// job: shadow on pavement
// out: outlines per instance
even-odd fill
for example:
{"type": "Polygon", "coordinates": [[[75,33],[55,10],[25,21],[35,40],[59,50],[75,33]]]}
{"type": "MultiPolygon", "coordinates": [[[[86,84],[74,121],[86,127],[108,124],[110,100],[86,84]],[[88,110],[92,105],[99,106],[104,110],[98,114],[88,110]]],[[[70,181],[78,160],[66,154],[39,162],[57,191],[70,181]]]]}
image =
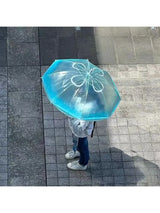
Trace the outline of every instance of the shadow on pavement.
{"type": "Polygon", "coordinates": [[[95,41],[93,27],[39,27],[39,31],[40,53],[40,65],[45,66],[43,65],[48,65],[52,64],[55,59],[65,59],[69,58],[72,59],[76,58],[89,59],[92,63],[97,64],[98,64],[97,58],[95,41]]]}
{"type": "Polygon", "coordinates": [[[159,167],[155,164],[139,156],[132,156],[132,157],[128,155],[121,150],[114,147],[107,148],[107,145],[103,152],[98,152],[90,153],[91,163],[91,165],[88,172],[91,172],[93,185],[106,186],[155,186],[160,185],[160,171],[159,167]]]}

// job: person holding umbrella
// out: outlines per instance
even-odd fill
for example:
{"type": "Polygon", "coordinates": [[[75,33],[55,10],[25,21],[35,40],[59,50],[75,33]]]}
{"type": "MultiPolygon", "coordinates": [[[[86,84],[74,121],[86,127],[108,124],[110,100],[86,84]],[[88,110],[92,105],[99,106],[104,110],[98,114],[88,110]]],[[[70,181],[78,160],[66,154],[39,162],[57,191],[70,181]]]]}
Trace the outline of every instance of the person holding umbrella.
{"type": "Polygon", "coordinates": [[[94,121],[97,121],[107,119],[111,116],[118,106],[121,99],[118,91],[115,84],[111,78],[108,72],[101,69],[93,64],[87,59],[59,59],[54,62],[43,75],[42,78],[43,85],[48,98],[53,105],[57,107],[57,109],[69,117],[69,125],[72,131],[73,135],[73,150],[65,154],[66,159],[73,159],[77,157],[81,157],[79,161],[74,161],[67,164],[67,168],[75,170],[86,170],[89,159],[88,141],[87,136],[90,136],[92,133],[94,125],[94,121]]]}

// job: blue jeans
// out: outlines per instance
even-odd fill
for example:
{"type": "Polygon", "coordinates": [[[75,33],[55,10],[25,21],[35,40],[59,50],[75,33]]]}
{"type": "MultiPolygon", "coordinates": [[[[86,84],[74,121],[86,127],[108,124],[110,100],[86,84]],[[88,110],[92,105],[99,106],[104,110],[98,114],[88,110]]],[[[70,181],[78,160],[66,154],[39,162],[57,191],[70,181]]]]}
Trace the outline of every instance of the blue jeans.
{"type": "Polygon", "coordinates": [[[81,138],[75,137],[73,134],[73,150],[76,151],[76,150],[80,152],[80,157],[79,164],[83,165],[84,166],[88,164],[89,158],[89,152],[88,145],[88,141],[87,137],[81,138]]]}

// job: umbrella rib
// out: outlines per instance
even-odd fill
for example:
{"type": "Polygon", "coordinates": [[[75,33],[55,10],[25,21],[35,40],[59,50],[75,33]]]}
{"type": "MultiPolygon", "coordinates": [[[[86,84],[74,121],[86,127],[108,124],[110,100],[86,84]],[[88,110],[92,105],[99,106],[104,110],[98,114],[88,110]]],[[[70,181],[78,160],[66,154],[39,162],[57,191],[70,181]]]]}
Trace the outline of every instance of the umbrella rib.
{"type": "Polygon", "coordinates": [[[67,90],[73,85],[71,85],[67,86],[67,87],[63,89],[64,90],[55,97],[61,96],[65,91],[66,93],[66,89],[67,90]]]}

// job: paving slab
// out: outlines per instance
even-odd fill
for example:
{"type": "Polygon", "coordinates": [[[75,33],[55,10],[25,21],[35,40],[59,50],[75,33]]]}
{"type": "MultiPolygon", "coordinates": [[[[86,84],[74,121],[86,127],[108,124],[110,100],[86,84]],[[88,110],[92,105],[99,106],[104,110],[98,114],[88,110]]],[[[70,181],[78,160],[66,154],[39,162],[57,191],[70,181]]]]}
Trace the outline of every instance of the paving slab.
{"type": "Polygon", "coordinates": [[[60,37],[71,37],[75,35],[75,27],[58,27],[57,30],[57,36],[60,37]]]}
{"type": "Polygon", "coordinates": [[[41,99],[41,95],[40,91],[25,91],[27,92],[21,91],[17,91],[19,92],[9,92],[8,95],[8,104],[9,108],[8,112],[10,117],[12,116],[29,117],[41,117],[41,99]]]}
{"type": "Polygon", "coordinates": [[[7,53],[8,61],[8,65],[11,66],[21,66],[26,65],[24,66],[31,65],[39,65],[39,47],[38,43],[28,43],[23,42],[19,43],[11,40],[9,40],[8,45],[8,55],[7,53]]]}
{"type": "Polygon", "coordinates": [[[78,38],[83,37],[93,37],[94,32],[94,28],[92,27],[81,27],[78,29],[76,28],[75,30],[77,31],[75,32],[77,37],[80,37],[78,38]]]}
{"type": "Polygon", "coordinates": [[[36,91],[40,90],[40,67],[38,66],[23,66],[17,67],[17,66],[15,67],[9,67],[8,70],[8,92],[26,91],[36,91]]]}
{"type": "Polygon", "coordinates": [[[26,176],[20,175],[22,176],[15,175],[9,183],[10,186],[30,186],[28,187],[33,186],[45,186],[44,182],[45,176],[46,175],[41,174],[39,175],[32,175],[28,176],[24,175],[26,176]]]}
{"type": "Polygon", "coordinates": [[[41,65],[48,65],[52,64],[55,59],[58,58],[57,51],[57,39],[53,37],[54,38],[41,38],[40,41],[40,61],[41,65]]]}
{"type": "Polygon", "coordinates": [[[153,63],[153,53],[152,49],[151,42],[150,38],[146,37],[136,36],[138,37],[133,36],[134,46],[135,46],[136,58],[138,64],[141,63],[146,63],[148,60],[148,63],[153,63]]]}
{"type": "Polygon", "coordinates": [[[111,28],[112,34],[115,38],[116,37],[123,37],[121,36],[127,37],[131,36],[131,29],[128,27],[113,27],[111,28]]]}
{"type": "Polygon", "coordinates": [[[112,36],[112,27],[94,27],[94,29],[93,29],[95,37],[98,36],[103,36],[101,37],[106,36],[112,36]]]}
{"type": "Polygon", "coordinates": [[[39,27],[39,37],[42,38],[52,38],[57,36],[57,31],[58,27],[39,27]]]}
{"type": "Polygon", "coordinates": [[[62,37],[69,37],[73,35],[74,35],[75,31],[75,27],[39,27],[39,37],[42,38],[47,38],[62,37]]]}
{"type": "Polygon", "coordinates": [[[7,66],[7,40],[5,39],[1,40],[0,41],[0,66],[4,66],[3,67],[7,66]]]}
{"type": "Polygon", "coordinates": [[[0,27],[0,39],[6,39],[7,37],[7,27],[0,27]]]}
{"type": "Polygon", "coordinates": [[[160,36],[158,37],[154,37],[152,38],[153,52],[154,63],[159,63],[160,57],[160,36]]]}
{"type": "Polygon", "coordinates": [[[58,58],[62,59],[71,58],[77,58],[78,54],[77,56],[77,49],[75,36],[70,36],[72,37],[59,37],[58,42],[58,58]]]}
{"type": "Polygon", "coordinates": [[[11,40],[17,42],[38,42],[38,28],[36,27],[8,27],[7,29],[7,33],[9,40],[11,40]]]}
{"type": "Polygon", "coordinates": [[[116,50],[118,57],[118,64],[125,64],[125,61],[128,61],[128,63],[134,64],[136,60],[135,54],[133,46],[131,37],[116,37],[114,38],[116,50]]]}
{"type": "Polygon", "coordinates": [[[99,64],[117,64],[117,61],[115,51],[113,39],[112,37],[108,37],[104,36],[99,39],[99,36],[95,36],[95,40],[97,45],[99,48],[97,51],[97,57],[99,60],[98,59],[99,64]],[[101,51],[102,50],[104,51],[101,51]]]}
{"type": "Polygon", "coordinates": [[[131,34],[134,36],[145,36],[149,37],[152,31],[150,27],[130,27],[131,34]]]}
{"type": "Polygon", "coordinates": [[[92,63],[97,64],[98,64],[96,52],[95,40],[93,35],[91,36],[81,37],[77,37],[77,44],[78,58],[85,58],[89,59],[92,63]]]}

